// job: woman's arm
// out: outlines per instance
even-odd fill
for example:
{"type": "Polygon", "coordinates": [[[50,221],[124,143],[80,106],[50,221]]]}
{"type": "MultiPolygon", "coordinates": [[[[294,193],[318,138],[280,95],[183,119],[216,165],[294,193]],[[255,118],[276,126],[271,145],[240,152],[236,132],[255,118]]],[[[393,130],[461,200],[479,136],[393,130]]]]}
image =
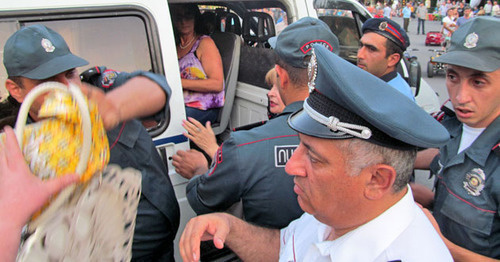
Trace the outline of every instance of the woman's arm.
{"type": "Polygon", "coordinates": [[[200,44],[196,52],[197,56],[201,62],[204,70],[207,76],[207,79],[199,80],[195,80],[181,79],[183,88],[187,90],[195,91],[200,92],[219,92],[223,90],[223,78],[224,80],[223,71],[222,60],[219,51],[216,46],[214,42],[211,38],[207,37],[202,39],[200,44]]]}

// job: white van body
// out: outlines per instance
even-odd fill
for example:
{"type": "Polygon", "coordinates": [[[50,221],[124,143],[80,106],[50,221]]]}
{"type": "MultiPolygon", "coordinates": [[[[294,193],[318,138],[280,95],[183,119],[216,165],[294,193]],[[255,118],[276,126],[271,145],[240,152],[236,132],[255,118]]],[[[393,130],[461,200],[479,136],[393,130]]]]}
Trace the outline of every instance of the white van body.
{"type": "MultiPolygon", "coordinates": [[[[3,57],[3,47],[8,37],[23,26],[35,23],[42,23],[60,33],[67,41],[73,53],[82,57],[90,62],[89,67],[103,65],[120,71],[148,70],[165,75],[172,90],[168,123],[158,130],[151,133],[160,153],[166,162],[181,210],[181,220],[177,242],[187,221],[195,215],[189,205],[185,196],[185,188],[188,181],[177,174],[171,163],[171,156],[178,150],[187,150],[190,144],[182,134],[184,130],[181,124],[185,116],[184,104],[173,29],[168,4],[187,2],[178,0],[167,1],[161,0],[47,0],[0,1],[0,49],[3,57]]],[[[228,128],[233,128],[267,119],[267,89],[239,81],[237,81],[235,97],[228,128]]],[[[312,1],[300,0],[254,1],[219,1],[228,3],[233,2],[242,2],[265,6],[272,2],[285,9],[288,24],[306,16],[318,17],[312,1]]],[[[420,105],[428,112],[437,111],[437,96],[434,100],[431,92],[430,98],[416,97],[420,105]]],[[[0,82],[4,83],[7,76],[4,68],[0,66],[0,82]]],[[[4,99],[6,92],[2,83],[0,95],[4,99]]],[[[201,0],[195,2],[201,4],[215,3],[201,0]]],[[[353,4],[364,10],[358,2],[351,0],[353,4]]],[[[180,259],[176,242],[176,260],[180,259]]],[[[420,90],[432,90],[425,82],[426,87],[420,90]]],[[[246,68],[239,67],[240,72],[246,68]]]]}

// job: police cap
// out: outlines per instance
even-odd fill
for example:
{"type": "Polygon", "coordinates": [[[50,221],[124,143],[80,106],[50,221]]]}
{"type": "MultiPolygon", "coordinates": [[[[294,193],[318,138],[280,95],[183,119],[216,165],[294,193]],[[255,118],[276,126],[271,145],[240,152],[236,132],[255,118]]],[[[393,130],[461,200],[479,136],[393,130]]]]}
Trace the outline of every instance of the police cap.
{"type": "Polygon", "coordinates": [[[23,28],[14,33],[5,43],[3,60],[8,76],[20,76],[32,79],[45,79],[74,68],[87,65],[87,61],[71,53],[70,49],[61,35],[51,29],[39,24],[35,24],[23,28]]]}
{"type": "Polygon", "coordinates": [[[410,44],[410,40],[407,34],[403,28],[401,28],[399,24],[390,19],[386,18],[370,18],[363,24],[362,29],[363,33],[369,32],[373,32],[383,36],[393,42],[398,46],[404,51],[405,51],[410,44]]]}
{"type": "Polygon", "coordinates": [[[382,80],[363,70],[327,50],[321,46],[315,45],[309,68],[310,95],[304,102],[303,108],[289,116],[288,123],[293,129],[301,133],[316,137],[332,139],[342,139],[359,138],[383,146],[402,150],[419,148],[438,147],[446,143],[449,138],[449,134],[443,126],[408,98],[382,80]]]}
{"type": "Polygon", "coordinates": [[[451,38],[451,42],[447,52],[433,60],[436,62],[456,65],[485,72],[492,72],[496,70],[500,67],[500,34],[497,33],[500,26],[500,19],[493,17],[477,17],[459,27],[453,34],[451,38]]]}
{"type": "Polygon", "coordinates": [[[331,51],[337,53],[339,52],[339,42],[337,37],[332,32],[326,23],[318,19],[310,17],[304,17],[288,26],[277,36],[270,38],[269,42],[271,46],[282,60],[296,68],[307,68],[308,63],[305,57],[310,56],[313,44],[321,44],[331,51]]]}

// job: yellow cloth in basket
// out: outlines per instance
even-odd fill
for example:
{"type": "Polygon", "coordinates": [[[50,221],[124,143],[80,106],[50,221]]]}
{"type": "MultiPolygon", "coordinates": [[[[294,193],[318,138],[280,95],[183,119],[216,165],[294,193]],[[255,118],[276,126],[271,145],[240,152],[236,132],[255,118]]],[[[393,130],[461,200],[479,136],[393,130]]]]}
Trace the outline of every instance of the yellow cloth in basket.
{"type": "MultiPolygon", "coordinates": [[[[79,160],[83,137],[83,132],[81,126],[82,122],[77,104],[68,92],[52,91],[46,97],[39,112],[39,116],[42,120],[26,126],[24,132],[24,141],[22,150],[26,160],[31,169],[34,174],[43,179],[51,178],[64,175],[70,173],[74,173],[79,160]]],[[[89,111],[91,120],[92,140],[91,151],[86,170],[81,176],[81,182],[87,182],[97,171],[102,171],[109,161],[109,145],[104,127],[95,103],[91,101],[87,101],[89,105],[89,111]]]]}

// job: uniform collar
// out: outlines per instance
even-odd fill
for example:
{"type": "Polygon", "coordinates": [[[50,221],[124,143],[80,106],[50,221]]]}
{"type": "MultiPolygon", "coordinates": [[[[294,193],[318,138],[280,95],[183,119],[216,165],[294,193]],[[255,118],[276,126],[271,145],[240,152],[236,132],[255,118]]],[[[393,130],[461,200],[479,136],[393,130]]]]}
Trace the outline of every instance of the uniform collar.
{"type": "Polygon", "coordinates": [[[296,101],[286,106],[282,113],[279,114],[282,115],[283,115],[292,113],[302,108],[303,104],[304,101],[296,101]]]}
{"type": "Polygon", "coordinates": [[[323,256],[330,256],[331,261],[373,261],[383,253],[394,241],[410,224],[413,220],[415,216],[415,205],[410,187],[408,186],[408,190],[404,197],[391,207],[374,219],[356,229],[333,241],[323,241],[315,245],[323,256]],[[364,248],[360,252],[360,247],[364,248]]]}
{"type": "Polygon", "coordinates": [[[383,81],[388,82],[397,77],[398,74],[396,70],[393,71],[388,73],[380,77],[383,81]]]}

